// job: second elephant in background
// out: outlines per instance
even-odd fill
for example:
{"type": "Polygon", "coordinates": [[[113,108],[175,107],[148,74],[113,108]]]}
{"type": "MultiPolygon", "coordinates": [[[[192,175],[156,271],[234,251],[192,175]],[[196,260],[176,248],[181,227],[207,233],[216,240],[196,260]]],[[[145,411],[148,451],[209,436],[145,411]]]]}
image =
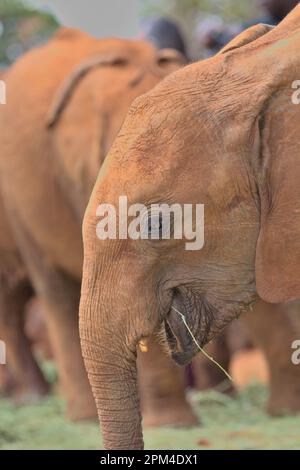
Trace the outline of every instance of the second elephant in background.
{"type": "MultiPolygon", "coordinates": [[[[266,379],[268,375],[269,389],[269,396],[267,404],[267,411],[273,416],[290,415],[300,412],[300,371],[298,366],[293,363],[292,358],[294,341],[300,338],[300,301],[295,301],[284,304],[272,304],[259,300],[251,310],[229,325],[222,334],[206,346],[206,350],[225,370],[229,370],[236,353],[258,347],[263,355],[265,362],[257,362],[257,354],[255,358],[255,366],[264,369],[256,370],[256,381],[259,376],[266,379]]],[[[205,390],[215,388],[222,392],[232,394],[236,384],[228,381],[221,370],[204,356],[200,354],[193,359],[193,367],[194,385],[197,390],[205,390]]],[[[239,360],[234,367],[235,374],[245,379],[250,370],[245,367],[242,372],[239,368],[243,366],[243,361],[239,360]]]]}

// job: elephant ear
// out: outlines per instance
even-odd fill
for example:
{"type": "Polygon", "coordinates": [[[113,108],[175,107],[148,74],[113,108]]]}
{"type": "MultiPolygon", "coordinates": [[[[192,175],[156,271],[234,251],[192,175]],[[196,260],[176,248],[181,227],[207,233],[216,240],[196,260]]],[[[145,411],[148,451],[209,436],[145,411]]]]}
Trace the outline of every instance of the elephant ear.
{"type": "Polygon", "coordinates": [[[229,100],[235,95],[231,87],[237,86],[238,103],[244,119],[250,119],[247,128],[249,147],[252,147],[251,157],[260,203],[260,227],[256,249],[255,268],[257,293],[263,300],[273,303],[285,302],[300,298],[300,150],[298,125],[300,118],[300,106],[292,103],[298,99],[293,100],[293,82],[299,79],[300,15],[300,4],[278,26],[272,29],[262,24],[247,30],[226,46],[223,50],[223,54],[245,45],[241,54],[233,54],[228,73],[230,73],[230,87],[229,100]],[[246,86],[247,92],[239,88],[241,83],[246,86]]]}
{"type": "MultiPolygon", "coordinates": [[[[248,81],[247,93],[239,93],[239,108],[243,110],[243,116],[249,117],[252,122],[250,126],[249,145],[253,147],[251,158],[260,201],[260,230],[258,236],[255,261],[256,289],[259,296],[267,302],[276,303],[285,302],[300,298],[300,157],[299,135],[297,123],[300,118],[300,106],[293,104],[293,82],[299,78],[299,56],[300,36],[299,32],[300,4],[275,29],[261,24],[247,30],[227,45],[220,53],[225,54],[240,47],[245,46],[242,54],[232,54],[232,60],[228,69],[234,78],[231,82],[240,84],[244,77],[243,87],[248,81]],[[239,74],[234,75],[237,69],[239,74]]],[[[234,94],[231,89],[230,100],[234,94]]]]}
{"type": "Polygon", "coordinates": [[[258,162],[258,184],[261,206],[260,229],[256,252],[256,286],[259,296],[266,301],[273,303],[286,302],[300,298],[300,152],[298,126],[294,124],[300,121],[300,108],[292,103],[291,96],[291,84],[293,76],[297,74],[296,70],[291,72],[286,76],[287,84],[281,83],[281,89],[277,87],[264,105],[263,114],[259,117],[260,147],[258,162]]]}
{"type": "Polygon", "coordinates": [[[275,27],[269,25],[263,24],[259,24],[251,27],[247,29],[240,34],[231,41],[223,48],[220,50],[219,54],[224,54],[228,52],[236,49],[246,45],[254,41],[267,33],[275,27]]]}
{"type": "Polygon", "coordinates": [[[293,87],[293,82],[299,78],[299,65],[298,54],[300,43],[299,25],[300,15],[300,4],[286,19],[266,35],[255,41],[254,48],[250,45],[243,57],[236,57],[236,62],[245,73],[253,78],[253,99],[249,100],[247,94],[241,107],[248,109],[253,118],[251,142],[254,143],[252,161],[260,202],[260,229],[257,242],[255,265],[257,294],[264,300],[273,304],[300,299],[300,152],[298,123],[300,119],[300,107],[293,98],[293,93],[299,93],[293,87]]]}
{"type": "Polygon", "coordinates": [[[127,65],[128,59],[119,53],[110,52],[112,53],[103,53],[88,58],[82,61],[71,73],[62,84],[55,97],[47,117],[47,127],[50,128],[56,124],[63,110],[70,99],[78,83],[92,70],[98,67],[105,66],[127,65]]]}
{"type": "Polygon", "coordinates": [[[282,118],[278,115],[278,125],[270,131],[269,138],[272,142],[264,146],[265,155],[272,155],[272,161],[267,162],[267,166],[264,170],[264,186],[261,192],[261,225],[256,254],[256,281],[257,291],[261,298],[269,302],[276,303],[284,302],[300,298],[300,163],[298,138],[293,123],[298,121],[300,116],[298,112],[298,118],[290,121],[290,130],[282,122],[282,118]]]}
{"type": "Polygon", "coordinates": [[[183,54],[178,51],[174,49],[169,48],[165,48],[158,51],[157,56],[157,63],[160,67],[164,67],[165,68],[171,65],[180,66],[186,65],[187,63],[187,59],[183,54]]]}

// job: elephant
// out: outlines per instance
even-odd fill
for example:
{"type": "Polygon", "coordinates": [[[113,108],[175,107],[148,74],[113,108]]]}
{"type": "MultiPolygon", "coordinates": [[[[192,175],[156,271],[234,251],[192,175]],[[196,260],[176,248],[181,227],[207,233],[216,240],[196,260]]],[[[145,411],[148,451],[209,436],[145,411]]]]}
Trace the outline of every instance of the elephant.
{"type": "Polygon", "coordinates": [[[13,235],[10,229],[3,202],[0,196],[0,339],[4,340],[6,344],[7,358],[8,364],[0,367],[7,370],[3,371],[2,387],[9,396],[12,396],[15,403],[21,404],[27,401],[31,402],[42,396],[46,395],[49,391],[49,386],[42,373],[34,357],[30,344],[28,336],[24,333],[25,323],[25,308],[27,303],[33,295],[32,288],[27,276],[26,271],[14,241],[13,235]]]}
{"type": "Polygon", "coordinates": [[[143,449],[143,441],[136,372],[136,347],[157,331],[175,362],[180,365],[186,364],[232,320],[252,307],[259,298],[271,304],[279,304],[297,300],[300,294],[299,259],[300,255],[299,158],[298,132],[299,107],[292,103],[293,83],[299,77],[300,5],[274,29],[261,25],[253,27],[234,40],[219,54],[207,60],[189,65],[173,73],[149,92],[135,100],[101,170],[85,213],[83,226],[84,262],[80,309],[80,333],[83,355],[99,413],[105,449],[143,449]],[[204,227],[196,251],[186,247],[190,237],[178,236],[178,226],[163,207],[157,214],[157,204],[184,209],[184,203],[199,211],[200,217],[192,220],[192,229],[204,227]],[[110,210],[110,224],[105,238],[101,226],[102,203],[115,210],[110,210]],[[132,230],[124,233],[124,215],[119,206],[124,197],[131,211],[126,220],[132,230]],[[112,237],[111,228],[121,221],[121,236],[112,237]],[[111,380],[104,387],[100,385],[107,376],[107,363],[111,380]]]}
{"type": "MultiPolygon", "coordinates": [[[[292,346],[295,339],[300,338],[300,305],[299,301],[290,302],[286,304],[272,304],[259,300],[252,309],[244,313],[238,321],[236,320],[227,327],[222,334],[217,336],[205,349],[227,372],[234,353],[243,349],[248,349],[254,346],[259,347],[264,355],[268,369],[270,391],[266,409],[271,416],[278,416],[299,413],[300,409],[300,369],[291,362],[292,346]]],[[[199,354],[192,361],[195,388],[199,390],[206,390],[212,388],[216,388],[220,391],[233,396],[235,395],[235,383],[227,380],[223,372],[212,363],[204,356],[199,354]]]]}
{"type": "Polygon", "coordinates": [[[206,353],[216,361],[223,369],[219,368],[213,363],[203,354],[198,354],[193,360],[191,365],[192,375],[192,384],[193,388],[199,391],[214,389],[231,396],[235,396],[236,390],[234,380],[230,381],[225,375],[222,369],[229,373],[232,360],[235,354],[240,351],[244,351],[253,347],[253,342],[249,329],[240,320],[236,320],[231,324],[217,337],[212,340],[206,347],[206,353]]]}
{"type": "MultiPolygon", "coordinates": [[[[28,53],[15,63],[6,74],[7,104],[0,111],[1,142],[0,147],[1,190],[7,222],[2,223],[10,227],[13,235],[9,240],[14,240],[22,261],[22,276],[29,280],[44,309],[54,356],[57,361],[60,379],[67,401],[67,413],[74,420],[96,417],[96,408],[84,367],[79,340],[78,314],[83,254],[81,229],[83,214],[100,167],[133,99],[150,89],[169,73],[183,66],[184,58],[174,50],[157,50],[146,42],[115,39],[97,40],[82,32],[64,27],[47,44],[28,53]]],[[[184,372],[175,366],[170,359],[160,353],[161,347],[154,342],[148,345],[148,351],[140,354],[141,382],[145,423],[149,425],[193,425],[197,419],[185,397],[184,372]],[[149,383],[149,375],[153,383],[151,388],[143,386],[143,379],[149,383]]],[[[0,268],[7,253],[6,247],[0,244],[0,268]]],[[[10,313],[6,308],[2,310],[6,322],[10,313]]],[[[15,272],[15,267],[7,260],[10,271],[15,272]]]]}
{"type": "MultiPolygon", "coordinates": [[[[33,296],[33,291],[27,276],[25,268],[17,249],[4,207],[4,203],[0,192],[0,260],[1,260],[0,271],[0,339],[6,339],[6,347],[9,364],[2,368],[5,370],[0,371],[0,387],[4,394],[13,398],[15,403],[20,404],[29,400],[31,402],[41,396],[46,395],[49,391],[49,386],[42,373],[35,359],[30,346],[28,337],[24,332],[26,320],[25,315],[25,309],[27,302],[33,296]]],[[[5,71],[0,70],[0,81],[5,81],[5,71]]]]}

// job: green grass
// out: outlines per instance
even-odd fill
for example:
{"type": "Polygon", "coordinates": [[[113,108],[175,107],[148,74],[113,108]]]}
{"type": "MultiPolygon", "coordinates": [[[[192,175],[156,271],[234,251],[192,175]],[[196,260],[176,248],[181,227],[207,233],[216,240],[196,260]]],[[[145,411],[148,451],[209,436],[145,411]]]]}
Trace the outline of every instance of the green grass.
{"type": "MultiPolygon", "coordinates": [[[[196,428],[177,430],[171,429],[145,430],[145,448],[153,449],[300,449],[300,417],[271,418],[264,412],[264,407],[267,396],[266,388],[254,384],[238,395],[236,399],[229,398],[213,391],[204,393],[193,394],[191,398],[197,412],[201,417],[202,425],[196,428]]],[[[53,396],[36,405],[27,406],[16,408],[5,400],[0,400],[0,449],[99,449],[101,444],[97,423],[71,423],[63,417],[63,402],[57,397],[53,396]]]]}

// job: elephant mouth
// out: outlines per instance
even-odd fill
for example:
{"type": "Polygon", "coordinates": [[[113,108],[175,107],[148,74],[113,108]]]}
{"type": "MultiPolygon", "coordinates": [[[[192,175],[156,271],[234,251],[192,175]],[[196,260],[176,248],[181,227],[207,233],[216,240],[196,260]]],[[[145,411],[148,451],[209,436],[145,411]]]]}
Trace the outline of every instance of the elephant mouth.
{"type": "Polygon", "coordinates": [[[165,323],[165,329],[167,341],[169,348],[171,352],[171,357],[178,365],[183,366],[191,362],[193,358],[198,351],[191,345],[186,346],[188,339],[185,333],[180,335],[176,335],[173,331],[168,320],[165,323]],[[185,344],[185,346],[182,345],[185,344]]]}
{"type": "Polygon", "coordinates": [[[172,359],[178,364],[182,366],[188,364],[199,351],[199,346],[201,347],[206,343],[208,332],[206,327],[204,332],[201,326],[201,311],[199,315],[199,303],[195,304],[195,302],[190,300],[194,298],[193,296],[187,296],[177,291],[174,296],[168,313],[164,321],[165,335],[172,359]]]}
{"type": "Polygon", "coordinates": [[[230,321],[237,317],[251,305],[257,299],[252,295],[247,299],[236,301],[228,306],[228,304],[212,303],[208,296],[198,293],[197,289],[186,286],[174,289],[171,303],[167,314],[164,319],[164,336],[172,358],[177,364],[182,366],[188,364],[204,345],[223,330],[230,321]]]}

